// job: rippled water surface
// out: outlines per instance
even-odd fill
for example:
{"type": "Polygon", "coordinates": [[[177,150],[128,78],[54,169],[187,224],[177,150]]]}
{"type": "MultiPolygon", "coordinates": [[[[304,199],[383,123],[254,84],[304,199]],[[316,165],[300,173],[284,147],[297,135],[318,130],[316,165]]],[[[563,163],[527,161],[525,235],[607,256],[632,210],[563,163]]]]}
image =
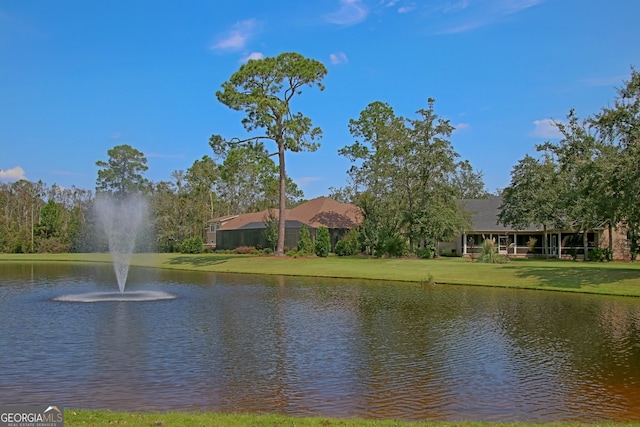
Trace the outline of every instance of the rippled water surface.
{"type": "Polygon", "coordinates": [[[124,301],[81,303],[54,300],[61,295],[117,291],[113,270],[109,265],[0,263],[0,401],[4,404],[58,404],[63,406],[120,410],[196,410],[274,412],[291,414],[416,420],[557,421],[640,420],[640,299],[452,286],[421,286],[408,284],[230,275],[131,269],[126,291],[159,291],[176,295],[176,299],[144,302],[124,301]]]}

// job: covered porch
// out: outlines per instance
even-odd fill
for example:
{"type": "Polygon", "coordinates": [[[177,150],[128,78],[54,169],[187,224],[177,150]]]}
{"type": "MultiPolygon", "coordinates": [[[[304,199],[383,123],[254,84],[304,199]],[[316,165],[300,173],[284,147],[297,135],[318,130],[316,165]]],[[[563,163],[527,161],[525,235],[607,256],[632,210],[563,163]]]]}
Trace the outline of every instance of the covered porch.
{"type": "MultiPolygon", "coordinates": [[[[475,231],[471,233],[463,233],[458,243],[458,251],[464,256],[472,256],[481,252],[482,242],[486,239],[494,241],[500,254],[515,257],[535,257],[544,256],[544,233],[527,231],[496,232],[492,231],[482,232],[475,231]]],[[[569,231],[554,231],[547,232],[547,247],[549,256],[559,258],[569,258],[575,255],[584,256],[583,233],[577,233],[569,231]]],[[[587,232],[588,248],[596,247],[600,237],[598,232],[587,232]]]]}

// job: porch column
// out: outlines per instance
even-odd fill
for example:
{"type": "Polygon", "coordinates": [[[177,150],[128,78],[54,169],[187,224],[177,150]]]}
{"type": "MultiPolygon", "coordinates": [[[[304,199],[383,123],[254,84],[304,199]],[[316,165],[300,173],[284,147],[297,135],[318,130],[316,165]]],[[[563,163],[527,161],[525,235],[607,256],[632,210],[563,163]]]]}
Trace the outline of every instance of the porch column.
{"type": "Polygon", "coordinates": [[[467,253],[467,236],[466,232],[463,232],[463,255],[466,255],[467,253]]]}
{"type": "Polygon", "coordinates": [[[562,257],[562,243],[561,234],[562,233],[558,232],[558,237],[557,235],[558,241],[558,259],[561,259],[562,257]]]}

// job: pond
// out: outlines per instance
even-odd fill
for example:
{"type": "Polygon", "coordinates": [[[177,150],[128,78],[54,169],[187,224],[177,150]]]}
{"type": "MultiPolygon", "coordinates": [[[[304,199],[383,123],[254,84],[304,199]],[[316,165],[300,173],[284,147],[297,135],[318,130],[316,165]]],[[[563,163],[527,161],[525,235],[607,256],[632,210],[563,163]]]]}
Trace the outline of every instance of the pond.
{"type": "Polygon", "coordinates": [[[176,299],[136,302],[117,301],[86,303],[56,301],[61,295],[118,290],[110,265],[46,263],[0,263],[0,401],[4,404],[57,404],[61,406],[118,410],[167,411],[275,412],[299,416],[316,415],[324,416],[457,421],[640,421],[640,299],[492,288],[220,274],[131,268],[126,291],[158,291],[175,295],[176,299]]]}

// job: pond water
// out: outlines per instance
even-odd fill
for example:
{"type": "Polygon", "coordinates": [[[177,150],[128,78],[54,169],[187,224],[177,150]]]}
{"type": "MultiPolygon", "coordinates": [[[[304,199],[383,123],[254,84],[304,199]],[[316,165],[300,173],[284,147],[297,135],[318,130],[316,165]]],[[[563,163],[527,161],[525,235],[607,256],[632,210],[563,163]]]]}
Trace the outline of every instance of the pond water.
{"type": "Polygon", "coordinates": [[[153,411],[182,410],[273,412],[302,416],[311,415],[417,420],[543,421],[640,421],[640,299],[489,288],[215,274],[131,268],[126,291],[160,291],[175,295],[175,299],[142,302],[122,301],[83,303],[53,300],[61,295],[118,290],[110,265],[0,263],[0,401],[4,404],[54,404],[71,407],[153,411]]]}

